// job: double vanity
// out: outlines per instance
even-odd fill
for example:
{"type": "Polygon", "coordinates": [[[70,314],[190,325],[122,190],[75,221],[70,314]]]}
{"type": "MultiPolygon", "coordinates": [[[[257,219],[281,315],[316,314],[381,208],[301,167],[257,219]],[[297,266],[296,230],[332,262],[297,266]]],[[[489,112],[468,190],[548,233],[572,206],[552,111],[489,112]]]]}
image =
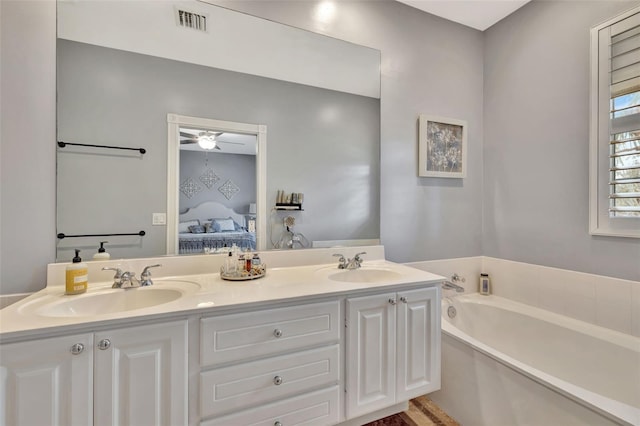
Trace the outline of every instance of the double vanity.
{"type": "Polygon", "coordinates": [[[361,268],[340,270],[333,254],[338,250],[348,259],[364,248],[315,249],[298,252],[265,252],[262,259],[268,266],[266,277],[249,281],[223,281],[218,274],[224,256],[190,256],[90,263],[88,293],[74,296],[64,296],[64,264],[49,265],[47,288],[0,311],[2,424],[22,425],[43,424],[88,425],[94,424],[151,425],[331,425],[340,423],[359,424],[403,409],[408,399],[440,389],[440,276],[384,260],[383,246],[366,247],[361,268]],[[111,288],[113,272],[101,271],[106,266],[139,271],[152,262],[164,264],[154,271],[153,286],[123,290],[111,288]]]}

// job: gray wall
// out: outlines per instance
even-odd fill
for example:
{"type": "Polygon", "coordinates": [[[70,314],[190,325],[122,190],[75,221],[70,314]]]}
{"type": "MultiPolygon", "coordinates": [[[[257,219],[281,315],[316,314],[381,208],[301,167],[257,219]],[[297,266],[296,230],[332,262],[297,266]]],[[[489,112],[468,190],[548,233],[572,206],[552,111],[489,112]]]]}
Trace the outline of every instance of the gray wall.
{"type": "Polygon", "coordinates": [[[233,154],[226,154],[214,151],[210,152],[180,150],[180,184],[190,177],[203,189],[190,198],[180,191],[179,198],[179,209],[181,213],[206,201],[215,201],[233,209],[238,213],[249,213],[249,203],[256,203],[256,157],[251,155],[233,154]],[[198,179],[205,170],[205,164],[214,171],[220,180],[209,189],[198,179]],[[240,189],[232,198],[228,199],[218,189],[229,179],[240,189]]]}
{"type": "Polygon", "coordinates": [[[3,0],[0,4],[0,157],[1,168],[0,185],[0,293],[5,294],[34,291],[45,286],[46,264],[55,260],[55,70],[56,4],[50,1],[34,1],[30,2],[3,0]]]}
{"type": "MultiPolygon", "coordinates": [[[[152,213],[166,211],[167,129],[167,113],[255,124],[267,125],[267,204],[274,205],[277,189],[305,194],[305,213],[298,213],[297,229],[310,240],[359,239],[379,238],[379,141],[380,101],[376,99],[128,52],[64,40],[58,40],[58,136],[63,141],[147,148],[148,152],[143,156],[94,150],[89,154],[68,158],[76,149],[63,148],[58,155],[58,223],[60,232],[82,234],[147,231],[146,237],[108,237],[113,257],[142,257],[166,254],[166,227],[151,225],[152,213]],[[73,179],[66,172],[68,167],[85,168],[82,177],[73,179]],[[104,183],[99,186],[91,172],[99,169],[104,183]],[[108,230],[122,228],[123,224],[132,230],[108,230]],[[128,200],[124,209],[120,200],[128,200]]],[[[58,259],[68,260],[74,247],[85,248],[91,256],[102,238],[94,238],[92,242],[67,239],[58,242],[58,259]]],[[[274,214],[269,217],[274,221],[274,241],[279,236],[282,220],[274,214]]]]}
{"type": "Polygon", "coordinates": [[[603,1],[567,2],[534,1],[485,32],[484,100],[484,189],[484,255],[635,280],[640,279],[640,239],[590,236],[588,230],[589,68],[589,28],[639,3],[603,1]]]}
{"type": "Polygon", "coordinates": [[[482,154],[483,132],[482,124],[483,80],[483,34],[479,31],[424,13],[403,4],[391,1],[336,1],[335,20],[322,22],[313,19],[319,1],[226,1],[216,0],[217,4],[381,50],[382,54],[381,109],[381,237],[388,259],[401,262],[480,255],[482,240],[482,154]],[[468,175],[467,179],[417,178],[417,119],[421,113],[461,119],[468,121],[468,175]]]}

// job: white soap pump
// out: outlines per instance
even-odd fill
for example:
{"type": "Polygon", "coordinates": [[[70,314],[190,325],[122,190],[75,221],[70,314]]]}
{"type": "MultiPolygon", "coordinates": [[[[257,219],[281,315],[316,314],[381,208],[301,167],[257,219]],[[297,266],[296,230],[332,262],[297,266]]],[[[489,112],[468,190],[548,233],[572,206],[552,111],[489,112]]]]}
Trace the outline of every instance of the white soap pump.
{"type": "Polygon", "coordinates": [[[104,244],[109,242],[107,241],[100,241],[100,246],[97,253],[93,255],[93,260],[110,260],[110,254],[105,251],[104,244]]]}

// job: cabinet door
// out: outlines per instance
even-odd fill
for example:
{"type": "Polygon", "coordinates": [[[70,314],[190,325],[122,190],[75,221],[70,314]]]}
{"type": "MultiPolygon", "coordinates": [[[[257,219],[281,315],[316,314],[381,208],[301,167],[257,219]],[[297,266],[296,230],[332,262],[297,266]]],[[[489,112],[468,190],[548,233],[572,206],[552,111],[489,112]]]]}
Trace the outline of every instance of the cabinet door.
{"type": "Polygon", "coordinates": [[[187,321],[176,322],[157,324],[100,332],[95,335],[96,346],[95,355],[95,424],[100,425],[142,426],[147,425],[187,425],[187,321]]]}
{"type": "Polygon", "coordinates": [[[439,287],[428,288],[402,292],[398,292],[398,324],[397,347],[397,401],[403,401],[440,389],[440,353],[439,349],[440,333],[440,319],[438,306],[439,300],[439,287]]]}
{"type": "Polygon", "coordinates": [[[93,387],[93,345],[92,334],[82,334],[4,345],[0,346],[0,424],[16,426],[51,425],[93,425],[92,391],[93,387]]]}
{"type": "Polygon", "coordinates": [[[396,320],[396,293],[378,295],[347,299],[347,308],[346,372],[347,376],[346,399],[346,418],[351,418],[386,407],[395,403],[395,360],[396,320]]]}

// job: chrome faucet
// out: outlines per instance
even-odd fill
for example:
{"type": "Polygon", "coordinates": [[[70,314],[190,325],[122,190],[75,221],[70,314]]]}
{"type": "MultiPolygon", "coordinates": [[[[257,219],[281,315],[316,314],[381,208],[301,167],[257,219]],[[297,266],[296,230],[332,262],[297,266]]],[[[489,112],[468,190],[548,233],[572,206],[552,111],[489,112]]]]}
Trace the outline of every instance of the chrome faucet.
{"type": "Polygon", "coordinates": [[[451,281],[445,280],[444,282],[443,280],[442,287],[444,289],[453,289],[457,292],[459,293],[464,292],[465,289],[463,287],[453,283],[451,281]]]}
{"type": "Polygon", "coordinates": [[[360,252],[355,255],[352,259],[347,259],[341,254],[333,254],[334,257],[339,257],[339,261],[338,268],[341,269],[357,269],[361,267],[363,260],[360,256],[366,254],[366,252],[360,252]]]}
{"type": "Polygon", "coordinates": [[[153,281],[151,279],[151,273],[148,269],[155,267],[160,267],[161,264],[146,266],[141,274],[141,279],[136,278],[135,273],[129,272],[123,272],[120,268],[104,267],[101,270],[110,270],[115,271],[112,288],[117,288],[124,289],[148,286],[153,285],[153,281]]]}
{"type": "Polygon", "coordinates": [[[465,278],[461,276],[456,273],[454,273],[451,277],[451,281],[445,280],[442,284],[442,289],[452,289],[459,293],[464,292],[465,289],[461,286],[455,283],[462,282],[463,284],[466,280],[465,278]]]}

